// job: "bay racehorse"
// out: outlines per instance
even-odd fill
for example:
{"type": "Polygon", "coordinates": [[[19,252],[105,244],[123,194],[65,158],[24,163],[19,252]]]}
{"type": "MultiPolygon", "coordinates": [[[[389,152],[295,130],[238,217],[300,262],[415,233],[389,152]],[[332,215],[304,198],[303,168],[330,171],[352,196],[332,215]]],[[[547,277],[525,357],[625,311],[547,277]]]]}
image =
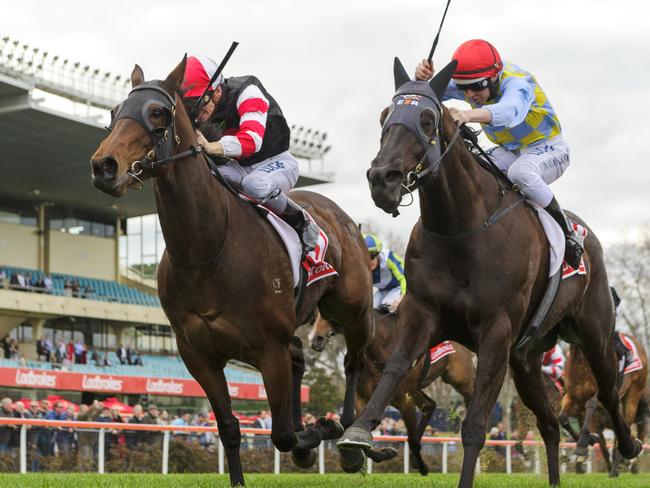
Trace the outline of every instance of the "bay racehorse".
{"type": "MultiPolygon", "coordinates": [[[[480,164],[464,143],[448,110],[440,102],[456,65],[454,61],[428,82],[412,81],[397,58],[394,67],[396,92],[391,107],[383,112],[381,147],[367,174],[373,201],[380,209],[395,215],[404,192],[418,190],[421,215],[410,236],[405,259],[406,276],[409,285],[398,314],[399,336],[395,350],[369,403],[338,442],[343,463],[364,464],[359,452],[372,448],[372,431],[411,363],[433,345],[447,339],[459,342],[478,354],[475,389],[462,428],[464,455],[459,486],[467,488],[473,485],[476,459],[484,444],[488,419],[503,383],[508,364],[521,399],[537,418],[537,424],[546,446],[550,485],[559,485],[559,425],[546,394],[541,369],[541,357],[560,337],[581,347],[597,379],[599,399],[609,413],[622,455],[631,459],[640,453],[641,443],[633,437],[619,410],[619,400],[616,388],[616,356],[612,343],[614,314],[601,247],[594,233],[588,230],[585,257],[586,275],[576,275],[562,281],[550,312],[524,349],[511,351],[544,295],[549,275],[549,244],[535,212],[523,201],[522,196],[497,173],[480,164]]],[[[586,227],[574,214],[571,219],[586,227]]]]}
{"type": "Polygon", "coordinates": [[[211,173],[200,150],[189,118],[178,95],[185,69],[185,58],[164,81],[145,81],[141,68],[137,65],[131,75],[133,90],[116,112],[109,135],[103,140],[91,159],[93,184],[99,189],[118,198],[150,176],[153,180],[156,205],[166,246],[158,271],[158,290],[162,306],[175,332],[179,352],[188,369],[203,388],[215,412],[221,440],[225,448],[232,485],[244,485],[239,451],[240,441],[239,423],[232,413],[229,391],[223,369],[230,358],[258,367],[262,375],[273,419],[271,439],[280,451],[292,451],[293,460],[302,467],[312,465],[316,457],[313,449],[321,439],[339,437],[343,428],[323,420],[314,428],[304,430],[301,419],[299,390],[304,367],[300,341],[294,335],[295,328],[308,321],[317,306],[323,316],[340,325],[344,333],[348,352],[345,365],[346,381],[343,422],[349,424],[354,419],[354,393],[362,359],[362,352],[369,338],[372,321],[371,279],[368,253],[356,224],[333,202],[318,194],[304,191],[293,192],[291,197],[305,207],[330,238],[326,260],[336,268],[338,276],[325,278],[307,287],[299,308],[295,309],[292,271],[287,252],[275,231],[254,207],[226,189],[211,173]]]}
{"type": "MultiPolygon", "coordinates": [[[[600,412],[597,399],[598,387],[585,357],[577,346],[572,345],[570,348],[564,376],[566,392],[563,397],[559,418],[561,426],[570,433],[577,445],[575,452],[577,456],[576,469],[581,471],[581,463],[586,458],[588,445],[598,442],[611,476],[617,476],[620,457],[615,445],[613,462],[610,462],[609,453],[602,430],[610,425],[609,419],[600,412]],[[577,418],[581,426],[580,433],[574,431],[568,418],[577,418]]],[[[636,426],[637,437],[643,441],[647,432],[646,423],[648,408],[645,397],[648,374],[648,356],[641,342],[634,336],[625,333],[626,338],[635,344],[638,354],[641,368],[622,375],[619,380],[619,393],[625,422],[630,426],[636,426]]],[[[635,473],[638,469],[638,456],[631,461],[631,471],[635,473]]]]}
{"type": "MultiPolygon", "coordinates": [[[[412,366],[398,386],[389,404],[399,410],[406,427],[413,468],[418,470],[424,476],[428,475],[429,469],[421,454],[421,438],[437,406],[435,401],[424,390],[439,378],[445,383],[453,387],[462,397],[467,408],[474,388],[475,372],[472,353],[460,344],[451,342],[455,352],[444,356],[432,364],[427,364],[430,360],[430,355],[426,354],[412,366]],[[419,422],[416,408],[421,413],[419,422]]],[[[375,330],[366,352],[366,360],[357,384],[356,411],[360,412],[368,402],[381,377],[394,348],[397,338],[397,314],[375,310],[375,330]]],[[[322,351],[330,338],[339,332],[326,320],[318,316],[310,333],[312,350],[322,351]]],[[[382,462],[395,456],[397,451],[390,449],[369,450],[365,453],[375,462],[382,462]]]]}

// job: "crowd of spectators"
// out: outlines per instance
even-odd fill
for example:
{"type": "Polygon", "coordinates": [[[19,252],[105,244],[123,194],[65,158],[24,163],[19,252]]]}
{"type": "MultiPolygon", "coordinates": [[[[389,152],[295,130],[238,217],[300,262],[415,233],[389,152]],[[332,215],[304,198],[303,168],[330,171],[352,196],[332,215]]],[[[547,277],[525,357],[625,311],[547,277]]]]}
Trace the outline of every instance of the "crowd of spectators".
{"type": "MultiPolygon", "coordinates": [[[[101,367],[110,366],[116,364],[142,366],[143,364],[142,358],[137,350],[133,349],[129,344],[125,348],[122,344],[115,352],[115,359],[112,360],[109,352],[104,352],[98,351],[93,347],[89,347],[80,340],[67,342],[63,339],[59,339],[55,346],[48,335],[40,336],[36,343],[36,353],[39,361],[50,362],[57,367],[64,368],[72,364],[89,364],[101,367]]],[[[9,358],[5,352],[5,357],[9,358]]]]}
{"type": "MultiPolygon", "coordinates": [[[[74,405],[63,400],[51,402],[47,399],[30,401],[27,407],[23,401],[12,402],[11,398],[2,398],[0,402],[0,417],[29,418],[55,420],[71,420],[92,422],[125,424],[123,428],[106,430],[104,438],[104,451],[107,457],[114,450],[122,451],[135,449],[140,445],[159,445],[162,441],[162,432],[129,430],[128,426],[132,424],[214,426],[207,413],[192,414],[184,412],[172,417],[166,410],[159,410],[155,404],[149,404],[146,408],[139,404],[134,405],[130,414],[126,415],[122,414],[120,405],[96,402],[91,405],[80,405],[77,409],[74,405]]],[[[27,442],[30,452],[43,456],[62,455],[73,452],[88,461],[97,457],[99,437],[97,429],[48,428],[37,426],[28,427],[27,442]]],[[[211,432],[195,432],[175,431],[171,434],[176,438],[189,443],[195,443],[206,449],[215,450],[215,435],[211,432]]],[[[0,455],[18,449],[20,440],[20,426],[0,426],[0,455]]],[[[38,455],[32,463],[32,470],[39,471],[38,455]]]]}
{"type": "Polygon", "coordinates": [[[40,279],[34,280],[32,274],[28,272],[24,274],[20,272],[14,272],[8,277],[4,268],[0,268],[0,286],[5,287],[5,283],[8,278],[8,288],[20,291],[33,291],[39,293],[52,293],[53,282],[49,275],[43,275],[40,279]]]}

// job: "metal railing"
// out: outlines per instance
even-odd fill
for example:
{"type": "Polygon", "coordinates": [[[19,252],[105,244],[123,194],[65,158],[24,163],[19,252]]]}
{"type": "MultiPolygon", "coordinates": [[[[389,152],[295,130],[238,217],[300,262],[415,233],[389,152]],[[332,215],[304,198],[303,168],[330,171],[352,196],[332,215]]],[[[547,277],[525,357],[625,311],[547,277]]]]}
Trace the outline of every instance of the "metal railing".
{"type": "MultiPolygon", "coordinates": [[[[44,428],[52,428],[59,427],[86,430],[98,430],[98,448],[97,471],[102,475],[105,471],[105,437],[107,431],[134,431],[159,432],[163,434],[162,445],[162,474],[169,474],[169,458],[171,433],[209,433],[218,434],[218,428],[210,426],[189,426],[138,424],[76,421],[59,421],[38,419],[0,418],[0,425],[20,426],[19,456],[20,473],[27,473],[27,431],[29,426],[44,428]]],[[[509,474],[513,473],[513,448],[519,444],[525,447],[532,447],[534,451],[533,469],[535,474],[540,474],[542,470],[542,457],[544,445],[541,441],[486,440],[486,447],[505,447],[505,472],[509,474]]],[[[422,444],[440,444],[442,451],[441,473],[445,474],[449,472],[449,459],[450,447],[462,446],[461,437],[422,437],[422,444]]],[[[403,471],[406,475],[411,471],[410,454],[407,436],[374,436],[374,442],[403,445],[403,471]]],[[[272,430],[255,428],[242,428],[241,433],[245,436],[262,436],[268,439],[272,430]]],[[[219,439],[217,445],[218,473],[225,474],[224,448],[219,439]]],[[[325,474],[325,442],[318,446],[318,473],[325,474]]],[[[273,474],[279,474],[281,464],[280,451],[274,448],[273,474]]],[[[598,450],[598,446],[589,448],[589,454],[585,464],[587,474],[592,472],[593,453],[598,450]]],[[[562,457],[566,456],[567,450],[575,448],[576,444],[572,442],[561,442],[560,447],[562,457]]],[[[372,473],[373,463],[368,458],[367,473],[372,473]]],[[[481,471],[480,456],[476,465],[477,474],[481,471]]],[[[561,470],[564,474],[567,469],[566,462],[562,462],[561,470]]],[[[644,450],[650,449],[650,445],[644,444],[644,450]]]]}

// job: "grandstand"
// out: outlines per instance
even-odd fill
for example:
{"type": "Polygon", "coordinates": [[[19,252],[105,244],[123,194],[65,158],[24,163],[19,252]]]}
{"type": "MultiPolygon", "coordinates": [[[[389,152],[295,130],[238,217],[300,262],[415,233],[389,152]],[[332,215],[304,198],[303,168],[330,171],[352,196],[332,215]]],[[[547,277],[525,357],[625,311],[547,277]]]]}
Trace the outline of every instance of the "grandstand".
{"type": "MultiPolygon", "coordinates": [[[[0,338],[18,349],[0,360],[0,396],[42,398],[57,393],[76,403],[116,396],[126,403],[154,401],[160,405],[208,407],[202,391],[177,356],[173,332],[156,296],[155,269],[165,247],[155,213],[152,185],[119,200],[95,190],[90,183],[89,157],[104,136],[109,110],[128,93],[128,77],[113,75],[4,37],[0,39],[0,173],[0,309],[0,338]],[[35,351],[38,338],[49,341],[54,350],[62,340],[67,348],[77,342],[86,346],[85,362],[46,360],[35,351]],[[139,365],[122,364],[115,351],[123,344],[139,358],[139,365]]],[[[302,163],[298,186],[330,182],[333,175],[325,170],[323,156],[328,150],[325,133],[295,125],[291,149],[302,163]]],[[[266,397],[260,374],[246,365],[231,363],[225,370],[236,409],[246,405],[259,407],[266,397]]]]}

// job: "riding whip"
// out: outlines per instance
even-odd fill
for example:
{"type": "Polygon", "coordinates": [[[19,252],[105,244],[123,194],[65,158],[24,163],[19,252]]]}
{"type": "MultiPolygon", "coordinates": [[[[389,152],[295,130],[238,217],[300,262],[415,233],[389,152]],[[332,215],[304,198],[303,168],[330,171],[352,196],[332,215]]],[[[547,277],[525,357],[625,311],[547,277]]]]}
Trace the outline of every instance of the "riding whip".
{"type": "Polygon", "coordinates": [[[448,0],[446,6],[437,34],[435,38],[427,59],[428,59],[429,63],[433,62],[432,61],[432,58],[438,43],[440,33],[450,4],[451,0],[448,0]]]}
{"type": "Polygon", "coordinates": [[[219,76],[232,55],[237,47],[239,43],[235,41],[233,41],[228,51],[222,60],[215,72],[212,76],[210,80],[201,96],[197,99],[196,103],[192,111],[193,114],[198,113],[198,109],[209,100],[205,100],[205,99],[213,84],[219,76]]]}

